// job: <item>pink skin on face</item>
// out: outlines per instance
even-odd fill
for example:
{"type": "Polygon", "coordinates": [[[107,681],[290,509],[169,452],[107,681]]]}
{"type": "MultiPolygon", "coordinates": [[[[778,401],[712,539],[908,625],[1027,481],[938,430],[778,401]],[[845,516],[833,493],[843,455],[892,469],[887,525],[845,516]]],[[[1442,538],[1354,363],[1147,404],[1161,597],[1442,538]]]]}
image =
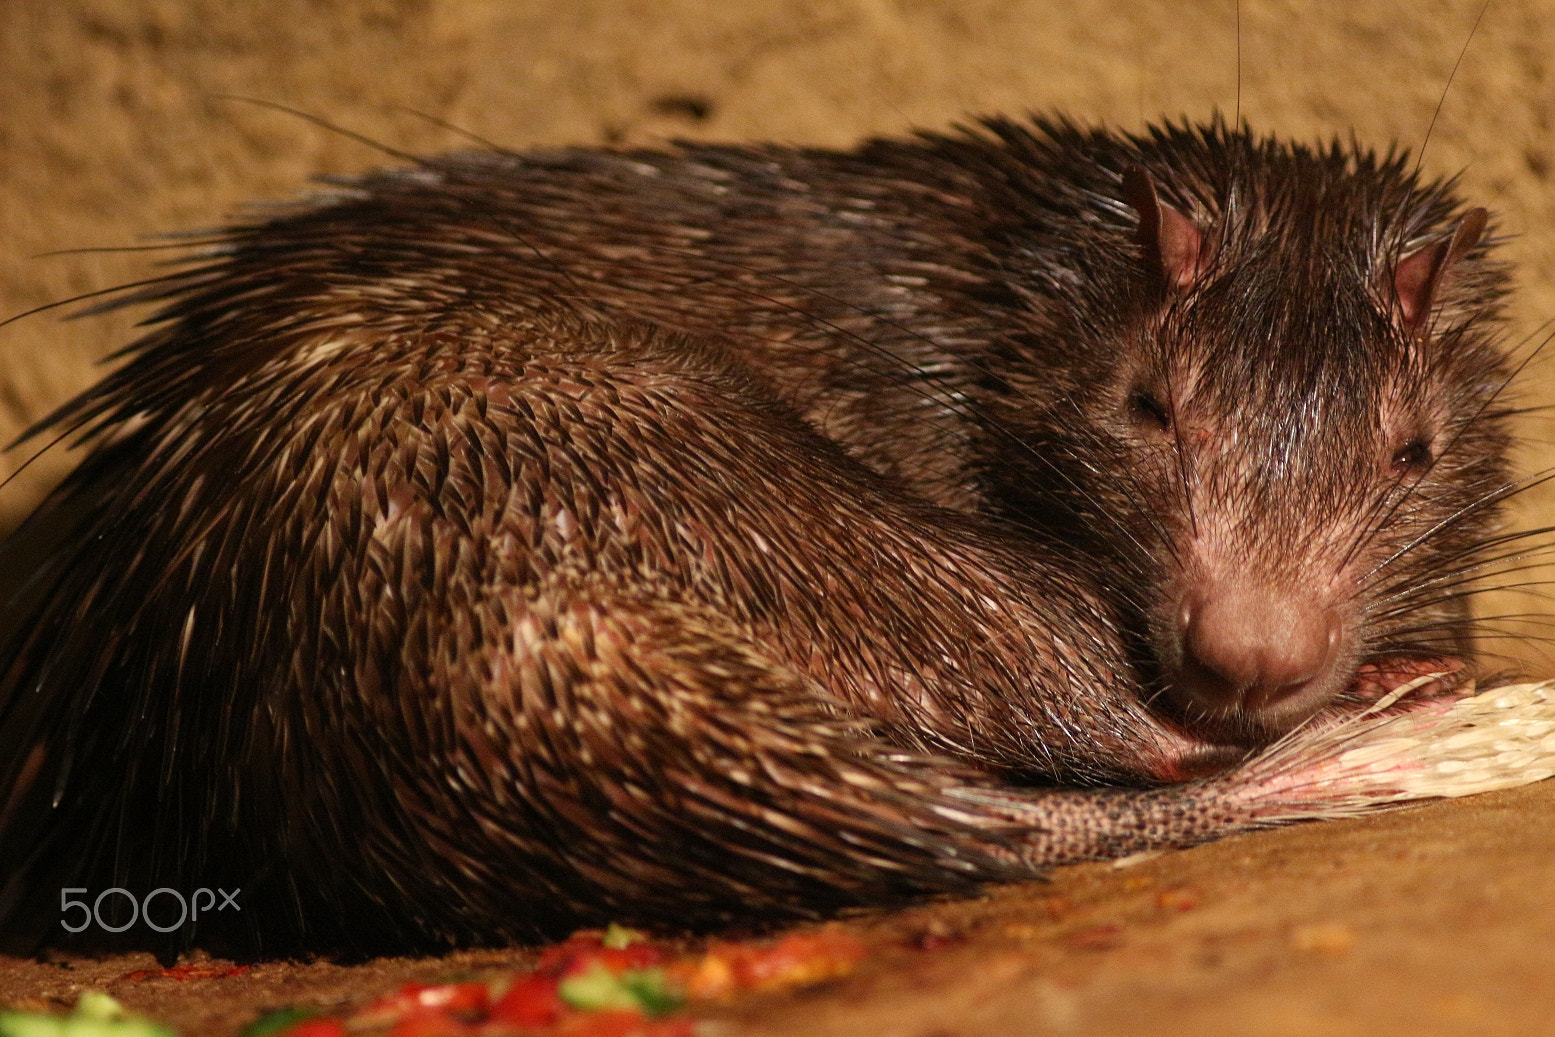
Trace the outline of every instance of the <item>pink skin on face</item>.
{"type": "MultiPolygon", "coordinates": [[[[1442,677],[1415,688],[1384,712],[1392,713],[1432,707],[1449,699],[1456,699],[1472,693],[1473,684],[1457,679],[1468,667],[1463,660],[1446,656],[1426,659],[1385,658],[1361,665],[1343,696],[1307,722],[1321,726],[1339,722],[1370,703],[1376,702],[1414,680],[1438,674],[1442,677]]],[[[1248,748],[1207,743],[1173,725],[1160,724],[1155,746],[1157,753],[1146,763],[1150,775],[1166,782],[1184,781],[1221,772],[1244,760],[1248,748]]]]}

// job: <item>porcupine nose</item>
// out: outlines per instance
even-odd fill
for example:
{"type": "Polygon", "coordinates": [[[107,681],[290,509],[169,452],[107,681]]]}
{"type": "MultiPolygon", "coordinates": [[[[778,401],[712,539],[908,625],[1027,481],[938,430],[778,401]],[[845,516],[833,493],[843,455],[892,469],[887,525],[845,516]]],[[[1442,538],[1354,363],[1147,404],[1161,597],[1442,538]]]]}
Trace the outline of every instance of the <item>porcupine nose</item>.
{"type": "Polygon", "coordinates": [[[1221,717],[1233,714],[1278,730],[1296,724],[1322,705],[1322,678],[1335,662],[1340,638],[1340,620],[1334,609],[1265,589],[1220,585],[1188,594],[1177,617],[1183,662],[1172,683],[1172,694],[1189,715],[1221,717]]]}

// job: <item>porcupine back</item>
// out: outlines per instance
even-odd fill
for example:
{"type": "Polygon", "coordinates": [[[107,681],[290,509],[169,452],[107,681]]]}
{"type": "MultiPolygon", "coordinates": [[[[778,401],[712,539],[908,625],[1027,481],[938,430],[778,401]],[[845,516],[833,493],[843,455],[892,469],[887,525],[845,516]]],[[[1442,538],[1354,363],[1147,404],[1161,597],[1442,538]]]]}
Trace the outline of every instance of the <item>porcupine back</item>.
{"type": "Polygon", "coordinates": [[[1184,666],[1171,610],[1194,575],[1184,532],[1215,518],[1204,502],[1252,489],[1285,541],[1315,540],[1313,502],[1361,472],[1349,515],[1404,521],[1402,533],[1344,532],[1383,577],[1345,600],[1346,651],[1329,661],[1331,698],[1363,659],[1464,654],[1466,613],[1416,576],[1423,628],[1398,605],[1398,585],[1422,556],[1464,572],[1503,484],[1504,431],[1488,407],[1502,373],[1491,336],[1503,276],[1476,239],[1450,251],[1457,205],[1439,185],[1416,186],[1402,159],[1271,144],[1219,126],[1127,136],[997,122],[977,134],[869,144],[850,154],[762,147],[455,156],[342,186],[333,197],[232,228],[212,254],[129,301],[163,300],[157,328],[133,348],[127,365],[48,422],[97,436],[95,451],[5,550],[11,566],[36,565],[9,606],[0,734],[9,755],[0,854],[9,931],[52,931],[59,887],[243,885],[251,908],[237,926],[264,947],[392,947],[512,939],[608,918],[704,925],[963,888],[1058,861],[1205,838],[1256,820],[1221,784],[1115,796],[1018,791],[1022,781],[1160,781],[1279,728],[1144,704],[1184,666]],[[1415,479],[1360,470],[1333,444],[1375,440],[1388,467],[1399,433],[1376,416],[1396,397],[1437,418],[1415,479]],[[1207,442],[1259,440],[1261,453],[1184,452],[1178,410],[1209,409],[1207,442]],[[1273,501],[1264,464],[1277,442],[1316,452],[1285,465],[1302,506],[1273,501]],[[1419,255],[1426,275],[1399,288],[1395,272],[1419,255]]]}

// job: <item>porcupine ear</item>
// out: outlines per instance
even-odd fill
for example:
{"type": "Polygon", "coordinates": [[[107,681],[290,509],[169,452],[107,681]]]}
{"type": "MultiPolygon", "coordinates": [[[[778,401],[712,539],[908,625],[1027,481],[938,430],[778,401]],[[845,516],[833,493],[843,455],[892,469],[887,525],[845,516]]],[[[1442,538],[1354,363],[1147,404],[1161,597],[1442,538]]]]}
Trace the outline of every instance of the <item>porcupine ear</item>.
{"type": "Polygon", "coordinates": [[[1148,268],[1169,291],[1185,292],[1195,284],[1208,266],[1210,257],[1202,232],[1192,219],[1160,200],[1152,177],[1144,167],[1136,164],[1128,167],[1123,174],[1123,198],[1139,215],[1137,235],[1148,268]]]}
{"type": "Polygon", "coordinates": [[[1474,208],[1463,214],[1451,238],[1423,246],[1399,260],[1393,271],[1393,286],[1403,329],[1412,335],[1420,333],[1426,326],[1438,290],[1455,263],[1478,243],[1487,225],[1488,213],[1484,208],[1474,208]]]}

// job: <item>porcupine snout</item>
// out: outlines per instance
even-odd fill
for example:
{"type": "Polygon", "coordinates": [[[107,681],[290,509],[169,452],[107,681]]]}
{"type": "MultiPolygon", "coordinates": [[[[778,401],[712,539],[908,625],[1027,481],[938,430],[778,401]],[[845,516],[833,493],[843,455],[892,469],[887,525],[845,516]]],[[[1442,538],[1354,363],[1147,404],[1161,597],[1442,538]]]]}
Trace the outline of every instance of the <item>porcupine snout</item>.
{"type": "Polygon", "coordinates": [[[1219,716],[1236,714],[1267,727],[1283,728],[1300,720],[1322,704],[1329,694],[1330,678],[1340,654],[1342,624],[1337,610],[1303,593],[1235,581],[1207,581],[1184,595],[1175,621],[1181,647],[1181,661],[1169,690],[1186,713],[1219,716]]]}

